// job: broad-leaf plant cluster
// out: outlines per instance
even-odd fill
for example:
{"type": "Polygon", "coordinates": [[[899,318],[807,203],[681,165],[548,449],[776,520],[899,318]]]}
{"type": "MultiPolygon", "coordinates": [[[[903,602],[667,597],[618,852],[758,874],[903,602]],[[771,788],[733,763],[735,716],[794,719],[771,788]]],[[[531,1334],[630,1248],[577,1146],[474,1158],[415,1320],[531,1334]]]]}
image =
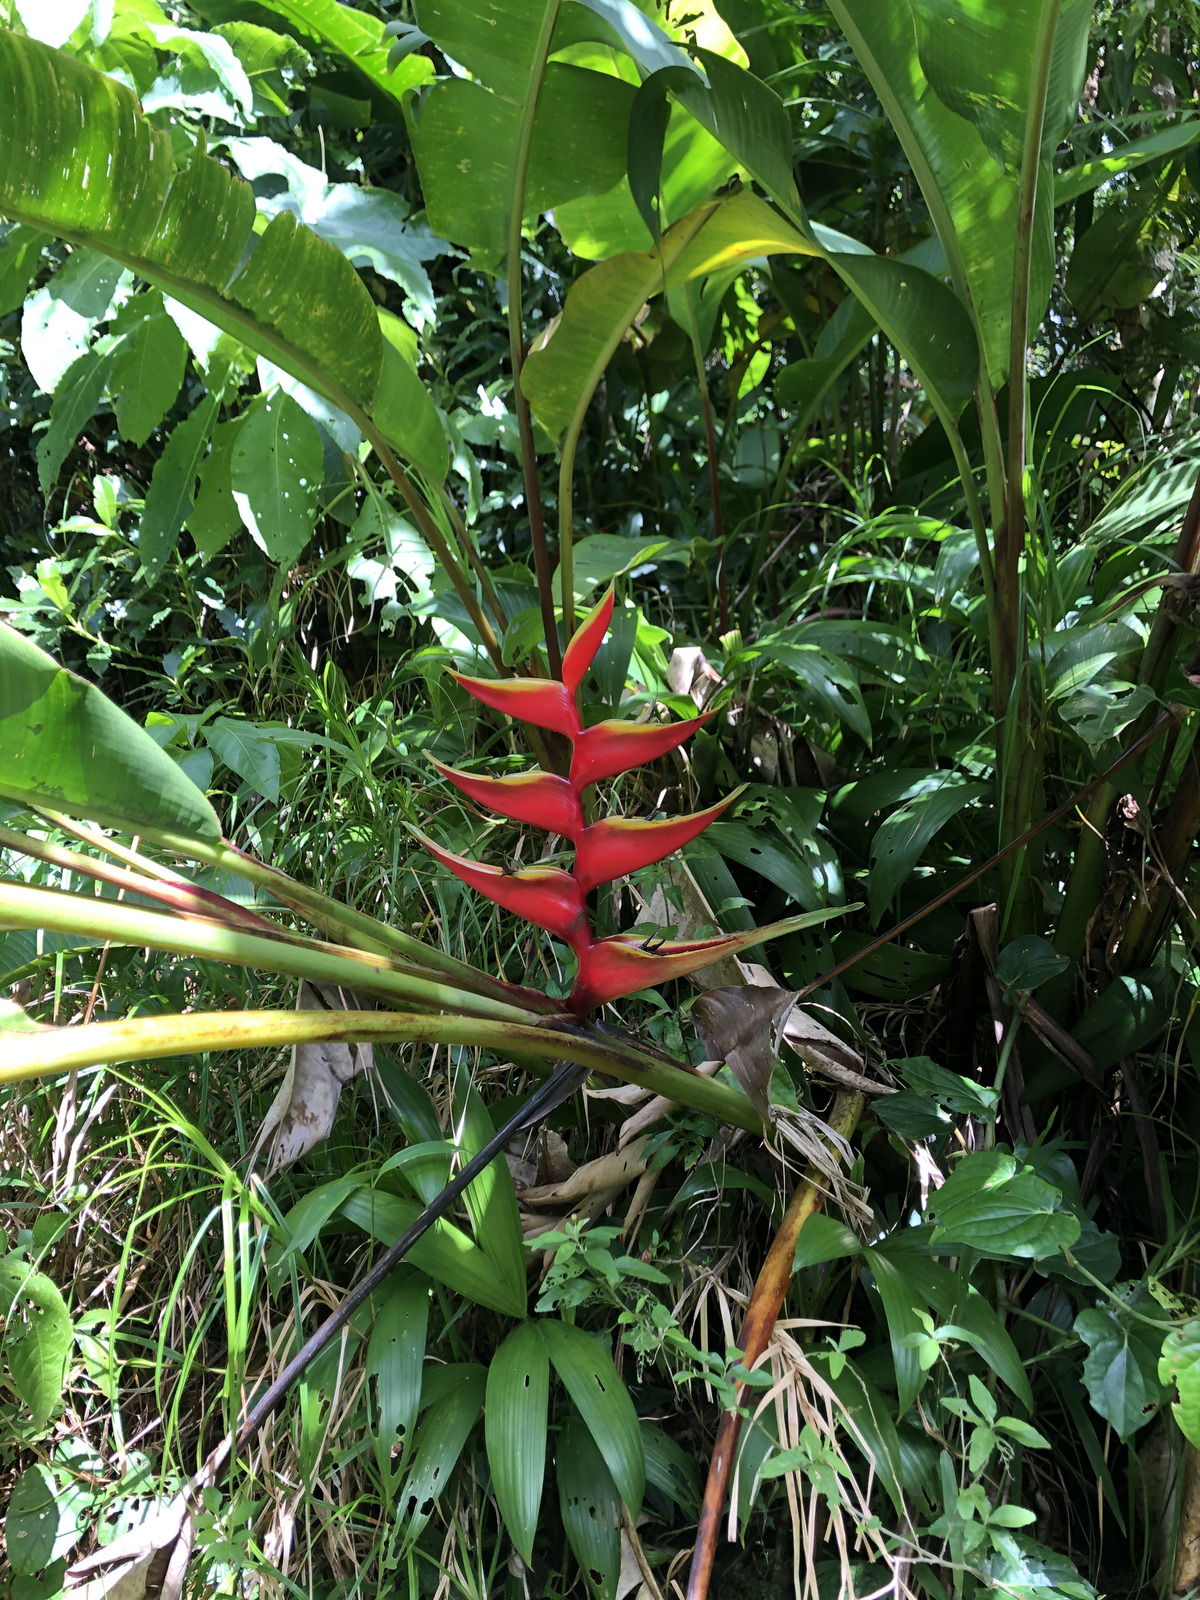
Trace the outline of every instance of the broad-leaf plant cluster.
{"type": "Polygon", "coordinates": [[[1200,1308],[1196,1280],[1198,686],[1200,22],[1184,0],[189,0],[0,0],[0,1169],[7,1231],[0,1263],[0,1594],[540,1596],[1045,1596],[1189,1592],[1200,1583],[1200,1308]],[[346,1296],[408,1229],[416,1242],[359,1304],[346,1296]]]}

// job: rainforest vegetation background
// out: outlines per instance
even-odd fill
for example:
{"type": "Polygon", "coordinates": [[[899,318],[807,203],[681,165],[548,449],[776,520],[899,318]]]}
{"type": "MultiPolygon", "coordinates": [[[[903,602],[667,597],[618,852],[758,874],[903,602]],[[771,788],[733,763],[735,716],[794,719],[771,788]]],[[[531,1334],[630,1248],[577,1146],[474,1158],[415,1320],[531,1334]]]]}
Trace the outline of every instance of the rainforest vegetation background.
{"type": "Polygon", "coordinates": [[[1188,1594],[1200,1587],[1200,1317],[1196,895],[1200,401],[1200,21],[1190,0],[360,0],[0,0],[0,1327],[0,1591],[3,1595],[553,1597],[1188,1594]],[[647,976],[596,1018],[561,1020],[578,965],[569,937],[529,927],[496,885],[569,860],[564,839],[499,821],[461,778],[567,771],[563,730],[525,732],[448,675],[552,680],[574,626],[612,587],[615,610],[578,700],[584,721],[708,719],[690,740],[584,792],[584,820],[685,814],[736,797],[681,853],[599,885],[590,915],[647,976]],[[274,1418],[217,1470],[211,1454],[295,1348],[559,1057],[560,1045],[594,1075],[496,1162],[300,1378],[274,1418]],[[484,899],[442,863],[447,852],[500,865],[484,899]],[[738,935],[698,970],[670,942],[738,935]]]}

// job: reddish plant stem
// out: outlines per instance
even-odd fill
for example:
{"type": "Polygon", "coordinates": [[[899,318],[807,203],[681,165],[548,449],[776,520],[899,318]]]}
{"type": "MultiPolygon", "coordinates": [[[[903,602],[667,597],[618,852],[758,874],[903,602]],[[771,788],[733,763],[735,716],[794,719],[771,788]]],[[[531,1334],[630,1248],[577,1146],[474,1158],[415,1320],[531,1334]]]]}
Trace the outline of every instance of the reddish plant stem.
{"type": "MultiPolygon", "coordinates": [[[[796,1244],[803,1224],[820,1209],[826,1195],[819,1176],[811,1167],[795,1192],[755,1284],[742,1325],[740,1337],[744,1365],[750,1369],[765,1352],[793,1275],[796,1244]]],[[[726,1411],[719,1427],[704,1492],[686,1600],[706,1600],[720,1525],[742,1423],[740,1409],[726,1411]]],[[[862,1093],[844,1092],[838,1095],[828,1126],[846,1140],[852,1135],[866,1102],[862,1093]]],[[[745,1387],[738,1385],[739,1404],[745,1387]]]]}

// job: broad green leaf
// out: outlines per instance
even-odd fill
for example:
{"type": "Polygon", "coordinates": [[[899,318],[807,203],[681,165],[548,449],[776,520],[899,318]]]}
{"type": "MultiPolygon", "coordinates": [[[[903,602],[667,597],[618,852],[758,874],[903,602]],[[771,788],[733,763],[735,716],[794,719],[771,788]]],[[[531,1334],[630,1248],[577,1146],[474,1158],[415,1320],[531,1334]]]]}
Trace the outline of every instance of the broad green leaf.
{"type": "MultiPolygon", "coordinates": [[[[1110,1423],[1123,1442],[1150,1420],[1169,1391],[1158,1369],[1163,1339],[1152,1328],[1108,1304],[1080,1311],[1073,1325],[1074,1331],[1086,1344],[1089,1352],[1083,1367],[1083,1380],[1093,1408],[1110,1423]]],[[[1142,1293],[1134,1310],[1154,1310],[1154,1302],[1142,1293]]]]}
{"type": "Polygon", "coordinates": [[[118,426],[124,438],[138,446],[144,444],[176,399],[182,385],[187,355],[187,344],[163,305],[161,293],[155,291],[130,298],[110,327],[113,334],[126,335],[113,353],[110,382],[118,426]]]}
{"type": "Polygon", "coordinates": [[[815,254],[817,250],[786,221],[748,190],[700,207],[669,229],[653,250],[618,255],[586,271],[570,289],[561,318],[545,343],[531,352],[522,372],[522,386],[538,419],[554,437],[577,424],[621,339],[647,300],[666,289],[754,257],[778,252],[815,254]]]}
{"type": "Polygon", "coordinates": [[[555,1468],[561,1515],[570,1545],[592,1592],[600,1600],[612,1600],[621,1568],[621,1524],[620,1501],[612,1476],[587,1427],[576,1417],[570,1418],[559,1431],[555,1452],[555,1468]]]}
{"type": "Polygon", "coordinates": [[[636,1413],[626,1386],[616,1372],[607,1351],[596,1338],[573,1325],[549,1319],[539,1324],[552,1363],[591,1433],[635,1522],[640,1509],[645,1480],[644,1454],[636,1413]]]}
{"type": "Polygon", "coordinates": [[[818,1212],[806,1219],[798,1237],[793,1264],[793,1272],[803,1268],[858,1254],[862,1247],[860,1239],[845,1224],[818,1212]]]}
{"type": "Polygon", "coordinates": [[[213,29],[215,35],[227,41],[244,70],[252,89],[254,115],[288,115],[290,111],[286,74],[298,75],[313,68],[310,55],[292,39],[251,22],[240,21],[213,29]]]}
{"type": "Polygon", "coordinates": [[[817,866],[799,850],[786,848],[770,829],[739,822],[717,822],[705,830],[705,842],[723,856],[751,869],[782,889],[806,911],[817,910],[828,904],[827,887],[817,866]]]}
{"type": "Polygon", "coordinates": [[[64,669],[25,638],[0,623],[0,794],[23,805],[42,805],[133,834],[167,833],[216,841],[222,836],[218,819],[205,798],[154,740],[95,687],[64,669]]]}
{"type": "MultiPolygon", "coordinates": [[[[409,1257],[413,1265],[466,1298],[508,1316],[524,1316],[524,1296],[517,1300],[484,1254],[460,1228],[442,1218],[412,1248],[409,1257]]],[[[359,1190],[345,1199],[340,1210],[347,1219],[385,1244],[392,1244],[417,1218],[422,1207],[410,1200],[378,1190],[359,1190]]]]}
{"type": "Polygon", "coordinates": [[[187,514],[185,524],[199,550],[210,559],[226,546],[243,525],[234,499],[231,473],[233,445],[244,418],[237,417],[229,421],[217,423],[212,432],[210,452],[201,464],[199,488],[192,511],[187,514]]]}
{"type": "Polygon", "coordinates": [[[1080,1237],[1080,1219],[1063,1208],[1061,1191],[1035,1174],[1030,1166],[1020,1167],[1015,1157],[1005,1151],[974,1151],[960,1158],[944,1185],[929,1200],[929,1215],[936,1225],[932,1240],[935,1247],[965,1246],[988,1258],[1041,1260],[1056,1255],[1063,1245],[1070,1246],[1080,1237]]]}
{"type": "Polygon", "coordinates": [[[1124,1057],[1142,1048],[1160,1032],[1172,1015],[1176,994],[1175,974],[1159,967],[1138,973],[1123,975],[1108,985],[1072,1030],[1074,1038],[1087,1049],[1102,1071],[1113,1066],[1124,1057]]]}
{"type": "Polygon", "coordinates": [[[965,807],[986,797],[990,793],[988,785],[968,781],[951,772],[937,788],[911,801],[889,816],[876,832],[871,847],[871,871],[869,879],[869,906],[872,923],[876,924],[890,905],[897,891],[907,879],[930,841],[965,807]]]}
{"type": "MultiPolygon", "coordinates": [[[[431,225],[437,232],[473,249],[498,253],[505,248],[522,103],[472,80],[448,79],[437,85],[424,102],[414,129],[414,146],[431,225]]],[[[553,61],[547,67],[540,93],[528,166],[525,213],[529,218],[585,195],[606,193],[622,179],[625,163],[626,126],[635,90],[618,78],[553,61]]]]}
{"type": "Polygon", "coordinates": [[[222,141],[245,178],[252,182],[268,176],[282,178],[287,188],[258,202],[259,213],[271,218],[287,210],[320,237],[337,246],[354,265],[366,265],[400,285],[431,322],[435,314],[432,289],[422,262],[445,254],[447,243],[434,235],[426,224],[412,222],[409,205],[394,191],[351,183],[329,183],[323,171],[304,162],[285,147],[266,137],[230,138],[222,141]]]}
{"type": "Polygon", "coordinates": [[[73,1340],[72,1322],[61,1293],[53,1281],[18,1255],[11,1255],[0,1261],[0,1314],[5,1320],[2,1354],[12,1387],[29,1412],[35,1429],[43,1428],[62,1397],[67,1363],[73,1340]]]}
{"type": "Polygon", "coordinates": [[[919,1485],[911,1481],[913,1475],[907,1472],[903,1448],[889,1405],[849,1358],[836,1377],[830,1371],[827,1380],[848,1414],[846,1430],[873,1468],[879,1481],[899,1513],[904,1505],[904,1489],[917,1490],[919,1485]]]}
{"type": "MultiPolygon", "coordinates": [[[[672,104],[666,131],[659,184],[659,196],[663,226],[681,219],[707,200],[733,176],[737,164],[724,146],[680,106],[672,104]]],[[[555,207],[553,221],[572,253],[590,260],[603,260],[624,252],[650,250],[656,241],[640,215],[626,177],[604,194],[584,197],[555,207]]]]}
{"type": "MultiPolygon", "coordinates": [[[[415,1434],[410,1469],[402,1487],[397,1507],[397,1519],[409,1518],[404,1537],[405,1547],[410,1546],[427,1524],[437,1502],[450,1481],[451,1475],[485,1401],[485,1369],[473,1364],[453,1364],[434,1369],[439,1380],[437,1398],[431,1400],[415,1434]]],[[[421,1405],[432,1386],[430,1372],[426,1372],[421,1405]]]]}
{"type": "Polygon", "coordinates": [[[916,1339],[924,1330],[918,1312],[925,1309],[923,1300],[893,1259],[877,1250],[865,1249],[862,1258],[873,1274],[886,1317],[899,1400],[898,1416],[903,1417],[913,1405],[926,1376],[922,1369],[916,1339]]]}
{"type": "Polygon", "coordinates": [[[1002,170],[989,154],[976,128],[948,108],[932,90],[919,61],[913,14],[908,4],[882,5],[875,0],[830,0],[830,9],[849,40],[913,169],[944,247],[954,283],[972,314],[993,386],[1001,384],[1008,368],[1015,235],[1018,201],[1018,173],[1002,170]]]}
{"type": "Polygon", "coordinates": [[[48,497],[56,483],[61,466],[84,426],[95,410],[107,385],[113,362],[113,354],[108,341],[102,341],[101,345],[80,356],[67,371],[58,385],[51,408],[50,426],[39,440],[36,450],[39,484],[44,497],[48,497]]]}
{"type": "MultiPolygon", "coordinates": [[[[506,1162],[500,1155],[467,1188],[465,1200],[475,1238],[515,1301],[525,1302],[527,1265],[520,1214],[512,1177],[506,1162]]],[[[470,1159],[495,1133],[492,1119],[469,1074],[464,1074],[456,1086],[456,1138],[465,1158],[470,1159]]]]}
{"type": "Polygon", "coordinates": [[[283,1218],[280,1231],[285,1242],[279,1252],[272,1256],[270,1269],[273,1280],[292,1254],[305,1252],[316,1238],[322,1228],[338,1210],[346,1198],[356,1190],[364,1186],[361,1177],[349,1176],[322,1185],[306,1194],[283,1218]]]}
{"type": "MultiPolygon", "coordinates": [[[[209,22],[225,25],[248,21],[269,27],[283,27],[311,51],[333,54],[369,94],[378,112],[396,121],[402,120],[405,93],[433,77],[433,63],[416,53],[401,61],[393,71],[389,65],[390,42],[384,33],[384,22],[367,11],[331,0],[201,0],[192,8],[209,22]]],[[[228,36],[228,27],[219,29],[228,36]]]]}
{"type": "Polygon", "coordinates": [[[1146,299],[1163,275],[1154,256],[1153,216],[1161,203],[1161,186],[1149,179],[1111,199],[1088,229],[1075,240],[1064,285],[1068,299],[1083,321],[1098,320],[1116,311],[1134,309],[1146,299]]]}
{"type": "Polygon", "coordinates": [[[497,1502],[510,1537],[526,1563],[531,1561],[542,1495],[545,1461],[550,1365],[543,1331],[548,1324],[526,1322],[510,1334],[493,1357],[488,1370],[485,1407],[485,1434],[488,1460],[497,1502]]]}
{"type": "Polygon", "coordinates": [[[901,1232],[877,1247],[877,1253],[888,1256],[942,1323],[954,1325],[960,1337],[974,1348],[990,1368],[1031,1411],[1034,1401],[1028,1378],[1015,1345],[1000,1316],[990,1302],[960,1275],[912,1249],[903,1248],[904,1236],[901,1232]]]}
{"type": "Polygon", "coordinates": [[[388,420],[377,424],[399,450],[439,479],[446,471],[445,441],[432,457],[426,451],[437,413],[418,384],[397,404],[388,351],[370,293],[341,252],[281,211],[254,242],[255,203],[251,189],[218,161],[196,152],[186,170],[175,171],[171,140],[142,117],[133,94],[112,79],[28,39],[0,30],[0,145],[11,153],[0,174],[0,213],[96,251],[134,272],[334,402],[369,435],[376,410],[388,420]],[[35,142],[24,136],[29,126],[44,130],[35,142]]]}
{"type": "Polygon", "coordinates": [[[148,582],[155,582],[165,568],[175,547],[178,535],[193,510],[196,481],[222,397],[219,389],[206,395],[186,418],[175,426],[155,464],[139,527],[139,551],[148,582]]]}
{"type": "Polygon", "coordinates": [[[252,535],[271,560],[281,566],[289,566],[298,557],[311,536],[318,509],[318,492],[323,473],[323,449],[313,422],[292,397],[277,389],[251,407],[235,437],[231,458],[231,484],[235,501],[252,535]]]}
{"type": "Polygon", "coordinates": [[[413,1442],[412,1436],[421,1398],[430,1292],[429,1281],[421,1274],[404,1270],[394,1275],[383,1292],[386,1296],[381,1305],[376,1301],[364,1372],[368,1385],[368,1412],[370,1436],[387,1497],[392,1500],[401,1475],[411,1462],[413,1442]]]}
{"type": "Polygon", "coordinates": [[[861,243],[822,225],[810,225],[804,217],[792,174],[792,143],[785,110],[774,91],[737,65],[701,51],[709,82],[706,89],[676,73],[671,76],[671,91],[726,148],[741,167],[763,185],[788,218],[800,228],[810,248],[814,245],[845,281],[907,361],[942,414],[954,418],[975,391],[978,365],[970,315],[956,294],[916,264],[876,255],[861,243]]]}
{"type": "Polygon", "coordinates": [[[1192,1445],[1200,1449],[1200,1321],[1193,1319],[1168,1332],[1163,1342],[1157,1370],[1160,1383],[1165,1386],[1175,1385],[1178,1397],[1172,1404],[1172,1412],[1182,1432],[1192,1445]]]}
{"type": "Polygon", "coordinates": [[[1043,150],[1053,151],[1074,124],[1084,77],[1092,0],[940,0],[908,0],[914,17],[920,66],[936,95],[951,112],[974,126],[993,160],[1005,170],[1019,171],[1023,155],[1039,34],[1046,15],[1054,17],[1054,43],[1043,123],[1043,150]]]}
{"type": "Polygon", "coordinates": [[[0,317],[20,307],[25,298],[29,283],[38,271],[44,246],[49,242],[47,234],[20,224],[10,224],[5,227],[0,247],[0,317]]]}
{"type": "Polygon", "coordinates": [[[662,1428],[654,1423],[643,1420],[639,1425],[644,1449],[647,1485],[672,1500],[681,1510],[694,1516],[699,1506],[699,1491],[692,1457],[662,1428]]]}
{"type": "Polygon", "coordinates": [[[1056,175],[1054,196],[1056,206],[1071,202],[1115,177],[1144,165],[1189,148],[1200,139],[1200,118],[1190,118],[1173,124],[1155,133],[1118,146],[1111,154],[1084,161],[1064,169],[1056,175]]]}
{"type": "Polygon", "coordinates": [[[14,1574],[31,1575],[49,1566],[53,1559],[60,1523],[60,1511],[55,1483],[48,1468],[36,1463],[22,1474],[14,1487],[6,1510],[5,1525],[6,1553],[14,1574]]]}
{"type": "Polygon", "coordinates": [[[814,715],[823,721],[846,724],[869,746],[871,742],[871,728],[856,674],[844,663],[814,645],[778,643],[769,639],[761,643],[762,654],[789,670],[801,686],[801,700],[809,699],[814,715]]]}

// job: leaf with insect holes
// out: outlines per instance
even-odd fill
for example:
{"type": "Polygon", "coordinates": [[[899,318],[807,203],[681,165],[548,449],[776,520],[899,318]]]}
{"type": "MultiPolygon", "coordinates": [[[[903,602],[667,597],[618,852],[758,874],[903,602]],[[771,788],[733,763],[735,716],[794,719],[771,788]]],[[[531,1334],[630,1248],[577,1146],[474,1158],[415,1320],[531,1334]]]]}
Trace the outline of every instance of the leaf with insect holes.
{"type": "Polygon", "coordinates": [[[270,560],[286,566],[300,554],[311,536],[318,508],[318,493],[324,470],[323,447],[313,422],[291,396],[277,389],[251,406],[234,442],[231,466],[232,491],[246,526],[270,560]]]}
{"type": "Polygon", "coordinates": [[[44,1427],[62,1396],[66,1365],[73,1339],[71,1319],[61,1293],[49,1277],[32,1267],[22,1256],[13,1254],[0,1261],[0,1312],[5,1320],[3,1358],[11,1385],[29,1412],[36,1429],[44,1427]]]}
{"type": "Polygon", "coordinates": [[[485,1436],[494,1489],[504,1523],[518,1551],[527,1563],[532,1561],[533,1541],[540,1511],[545,1465],[549,1387],[549,1360],[542,1323],[525,1323],[514,1330],[495,1353],[488,1371],[485,1408],[485,1436]]]}

